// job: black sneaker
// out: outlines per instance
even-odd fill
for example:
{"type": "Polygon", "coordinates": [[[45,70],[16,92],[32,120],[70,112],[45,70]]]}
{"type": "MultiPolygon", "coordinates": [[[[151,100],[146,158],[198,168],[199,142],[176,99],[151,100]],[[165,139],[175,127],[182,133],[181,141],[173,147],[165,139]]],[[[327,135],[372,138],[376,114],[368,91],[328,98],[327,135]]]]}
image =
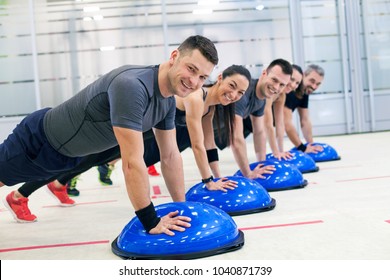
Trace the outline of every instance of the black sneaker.
{"type": "Polygon", "coordinates": [[[112,185],[113,183],[111,179],[110,178],[113,168],[114,170],[114,165],[106,164],[105,164],[97,167],[99,172],[99,181],[100,181],[102,185],[112,185]]]}
{"type": "Polygon", "coordinates": [[[77,176],[73,178],[66,184],[67,186],[67,192],[69,196],[79,196],[80,192],[79,191],[76,187],[79,176],[77,176]]]}

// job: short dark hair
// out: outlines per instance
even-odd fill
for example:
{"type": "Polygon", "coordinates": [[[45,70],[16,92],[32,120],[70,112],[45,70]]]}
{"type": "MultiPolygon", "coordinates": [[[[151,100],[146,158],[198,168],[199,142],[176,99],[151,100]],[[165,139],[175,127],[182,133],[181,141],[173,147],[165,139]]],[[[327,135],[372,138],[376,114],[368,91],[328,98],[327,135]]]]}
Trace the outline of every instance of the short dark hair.
{"type": "Polygon", "coordinates": [[[276,66],[280,66],[282,69],[283,73],[288,75],[292,75],[293,71],[291,64],[286,60],[280,58],[272,61],[267,68],[267,73],[269,73],[269,72],[272,68],[276,66]]]}
{"type": "Polygon", "coordinates": [[[189,36],[184,42],[182,42],[178,48],[179,52],[185,53],[188,51],[192,51],[196,49],[200,51],[203,56],[209,61],[215,65],[217,65],[219,60],[218,55],[218,53],[214,44],[211,40],[207,38],[200,35],[189,36]]]}
{"type": "Polygon", "coordinates": [[[224,79],[233,75],[238,74],[243,75],[250,83],[251,79],[251,75],[248,69],[243,66],[239,65],[234,65],[234,64],[226,68],[222,73],[222,78],[224,79]]]}

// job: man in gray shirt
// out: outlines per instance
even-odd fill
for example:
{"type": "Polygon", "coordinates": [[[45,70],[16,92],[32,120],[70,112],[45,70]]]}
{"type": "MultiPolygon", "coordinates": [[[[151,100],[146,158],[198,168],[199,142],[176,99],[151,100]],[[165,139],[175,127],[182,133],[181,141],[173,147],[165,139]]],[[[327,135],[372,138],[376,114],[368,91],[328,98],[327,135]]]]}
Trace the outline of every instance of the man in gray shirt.
{"type": "MultiPolygon", "coordinates": [[[[0,146],[0,187],[6,185],[10,186],[21,182],[44,180],[72,169],[80,163],[84,156],[98,153],[119,145],[128,195],[138,217],[147,231],[152,234],[165,233],[173,236],[173,230],[183,231],[190,226],[188,217],[177,216],[178,212],[173,212],[159,219],[150,198],[148,173],[144,161],[143,132],[154,128],[161,153],[161,166],[166,184],[174,201],[185,201],[184,179],[181,155],[177,147],[174,127],[175,101],[173,95],[184,97],[201,87],[218,62],[218,55],[214,45],[209,39],[201,36],[190,36],[172,53],[168,61],[156,66],[124,66],[110,72],[88,86],[69,100],[52,109],[47,108],[35,112],[26,117],[0,146]]],[[[15,214],[21,206],[16,196],[7,195],[7,204],[15,214]]]]}

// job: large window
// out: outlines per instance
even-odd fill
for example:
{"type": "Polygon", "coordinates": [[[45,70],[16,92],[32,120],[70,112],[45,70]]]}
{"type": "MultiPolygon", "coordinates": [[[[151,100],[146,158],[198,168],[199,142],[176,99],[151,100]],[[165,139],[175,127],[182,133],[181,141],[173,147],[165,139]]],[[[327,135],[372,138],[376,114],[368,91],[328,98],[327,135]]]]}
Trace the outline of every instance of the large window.
{"type": "Polygon", "coordinates": [[[7,116],[24,115],[33,111],[37,108],[35,83],[34,78],[35,73],[34,64],[31,23],[31,14],[28,1],[13,1],[6,1],[2,0],[0,3],[0,101],[0,116],[7,116]]]}
{"type": "Polygon", "coordinates": [[[41,107],[54,106],[68,99],[103,74],[124,64],[158,64],[167,59],[174,48],[189,35],[198,34],[206,36],[215,42],[220,56],[220,62],[212,74],[212,80],[225,68],[232,64],[245,64],[256,79],[264,68],[275,58],[284,58],[305,67],[312,63],[321,65],[326,70],[326,78],[311,102],[314,134],[333,134],[359,132],[390,128],[390,119],[386,105],[390,100],[390,79],[386,78],[390,67],[390,0],[223,0],[215,1],[181,0],[119,0],[115,1],[99,0],[0,0],[0,116],[4,117],[25,115],[41,107]]]}
{"type": "MultiPolygon", "coordinates": [[[[245,64],[255,77],[260,75],[262,68],[275,58],[280,57],[292,60],[288,1],[261,1],[263,6],[259,6],[259,1],[220,1],[216,4],[206,5],[199,5],[197,0],[171,1],[133,1],[35,1],[34,15],[37,63],[34,69],[31,29],[29,25],[29,17],[28,0],[14,0],[2,3],[0,57],[1,68],[0,89],[2,102],[1,115],[27,114],[38,107],[54,106],[69,98],[101,75],[124,64],[158,64],[167,59],[170,53],[183,39],[194,34],[200,34],[208,37],[216,43],[220,57],[220,63],[213,73],[212,78],[216,77],[220,71],[232,64],[245,64]],[[41,104],[36,104],[34,85],[34,70],[38,70],[39,100],[41,104]]],[[[202,1],[209,4],[213,1],[202,1]]]]}

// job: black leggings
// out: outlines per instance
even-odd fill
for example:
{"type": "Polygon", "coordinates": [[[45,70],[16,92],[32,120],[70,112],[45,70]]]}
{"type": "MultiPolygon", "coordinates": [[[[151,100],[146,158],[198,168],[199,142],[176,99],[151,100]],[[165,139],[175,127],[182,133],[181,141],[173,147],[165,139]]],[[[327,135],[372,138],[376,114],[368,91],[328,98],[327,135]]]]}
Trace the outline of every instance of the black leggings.
{"type": "MultiPolygon", "coordinates": [[[[108,163],[116,159],[120,158],[120,152],[119,145],[101,153],[85,156],[75,168],[68,172],[64,173],[60,173],[46,180],[27,182],[21,186],[18,190],[24,197],[29,197],[34,192],[45,185],[57,179],[62,185],[64,185],[73,178],[83,173],[93,167],[108,163]]],[[[150,166],[159,162],[160,160],[160,154],[155,137],[151,137],[150,134],[144,141],[144,159],[146,166],[150,166]]],[[[191,146],[188,131],[186,127],[176,127],[176,137],[180,152],[191,146]]]]}
{"type": "Polygon", "coordinates": [[[91,167],[101,165],[109,162],[120,157],[120,153],[119,146],[114,147],[101,153],[96,154],[92,154],[84,157],[76,167],[70,171],[65,173],[60,173],[46,180],[40,181],[27,182],[21,186],[18,190],[24,197],[28,197],[35,191],[45,185],[57,179],[61,184],[65,185],[69,180],[78,175],[90,169],[91,167]]]}

